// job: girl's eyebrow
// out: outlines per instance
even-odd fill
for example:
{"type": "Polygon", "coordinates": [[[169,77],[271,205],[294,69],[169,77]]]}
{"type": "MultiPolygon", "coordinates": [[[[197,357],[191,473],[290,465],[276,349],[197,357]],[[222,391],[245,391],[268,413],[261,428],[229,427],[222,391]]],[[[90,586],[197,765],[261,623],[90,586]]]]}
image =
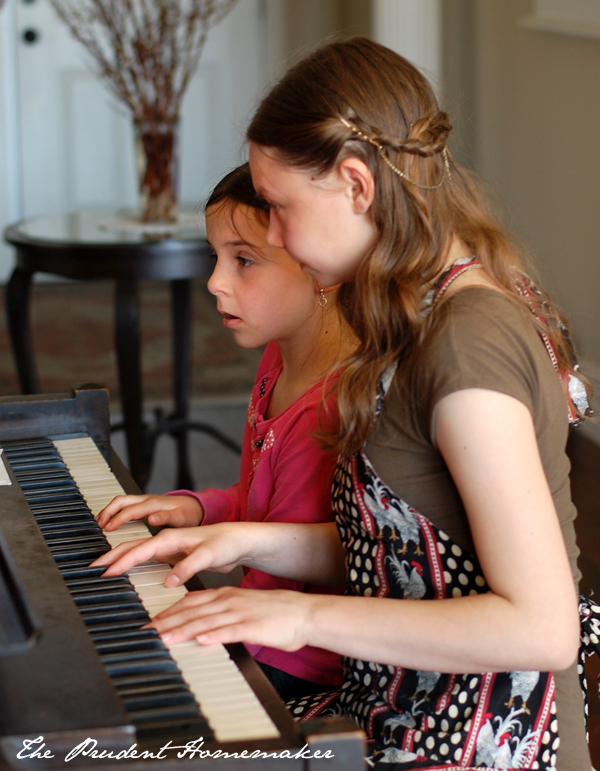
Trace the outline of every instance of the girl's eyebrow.
{"type": "MultiPolygon", "coordinates": [[[[225,242],[225,245],[230,246],[250,246],[256,249],[256,246],[247,241],[243,239],[238,239],[225,242]]],[[[207,245],[214,251],[214,247],[207,238],[206,241],[207,245]]]]}
{"type": "Polygon", "coordinates": [[[227,245],[234,246],[249,246],[255,248],[257,248],[252,244],[248,241],[243,239],[235,239],[237,240],[233,240],[226,242],[227,245]]]}

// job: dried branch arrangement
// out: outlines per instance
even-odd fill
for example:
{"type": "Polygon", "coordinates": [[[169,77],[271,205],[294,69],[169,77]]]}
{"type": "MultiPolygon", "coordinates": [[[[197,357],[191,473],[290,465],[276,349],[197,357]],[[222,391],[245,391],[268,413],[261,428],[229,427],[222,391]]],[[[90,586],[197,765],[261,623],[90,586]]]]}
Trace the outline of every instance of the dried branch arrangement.
{"type": "Polygon", "coordinates": [[[132,113],[139,144],[146,157],[146,169],[139,181],[145,203],[143,220],[173,219],[176,209],[176,196],[173,169],[177,124],[185,91],[198,65],[209,30],[226,16],[239,0],[48,0],[73,35],[87,50],[99,75],[119,101],[127,106],[132,113]]]}

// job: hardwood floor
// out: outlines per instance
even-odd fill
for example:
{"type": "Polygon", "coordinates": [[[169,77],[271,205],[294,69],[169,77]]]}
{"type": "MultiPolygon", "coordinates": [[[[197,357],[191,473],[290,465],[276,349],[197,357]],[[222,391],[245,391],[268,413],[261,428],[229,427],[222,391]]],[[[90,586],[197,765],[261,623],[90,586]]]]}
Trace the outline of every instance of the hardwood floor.
{"type": "MultiPolygon", "coordinates": [[[[600,601],[600,447],[575,429],[569,440],[568,453],[572,463],[571,482],[573,499],[578,511],[576,526],[578,544],[581,551],[579,565],[583,575],[580,588],[583,595],[593,592],[597,601],[600,601]]],[[[594,655],[587,660],[586,671],[588,682],[590,751],[594,767],[600,769],[600,701],[598,697],[598,679],[600,672],[600,658],[594,655]]]]}

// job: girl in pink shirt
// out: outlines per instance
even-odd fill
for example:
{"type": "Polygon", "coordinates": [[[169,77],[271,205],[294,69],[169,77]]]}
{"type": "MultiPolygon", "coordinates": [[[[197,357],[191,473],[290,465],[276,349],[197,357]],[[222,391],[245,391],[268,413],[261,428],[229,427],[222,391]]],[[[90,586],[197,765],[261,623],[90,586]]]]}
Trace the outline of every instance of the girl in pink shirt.
{"type": "MultiPolygon", "coordinates": [[[[265,237],[269,219],[267,204],[255,194],[247,163],[227,175],[216,187],[206,206],[207,237],[216,254],[216,265],[207,287],[216,296],[218,310],[240,346],[252,348],[267,344],[251,395],[243,443],[239,483],[225,490],[209,489],[198,493],[182,490],[166,495],[117,496],[100,514],[97,522],[108,531],[128,521],[146,516],[151,525],[192,528],[201,525],[222,528],[224,523],[251,522],[322,523],[333,520],[330,492],[338,452],[322,449],[314,434],[336,419],[335,366],[352,349],[352,339],[339,313],[336,302],[337,289],[324,291],[283,249],[267,245],[265,237]]],[[[291,653],[264,646],[247,646],[284,699],[341,683],[340,657],[309,645],[291,653]]],[[[239,586],[249,589],[290,589],[303,592],[341,591],[282,578],[248,567],[239,586]]],[[[146,550],[165,544],[172,532],[166,531],[133,549],[131,557],[143,562],[146,550]]],[[[126,550],[117,548],[97,564],[108,564],[126,550]]]]}

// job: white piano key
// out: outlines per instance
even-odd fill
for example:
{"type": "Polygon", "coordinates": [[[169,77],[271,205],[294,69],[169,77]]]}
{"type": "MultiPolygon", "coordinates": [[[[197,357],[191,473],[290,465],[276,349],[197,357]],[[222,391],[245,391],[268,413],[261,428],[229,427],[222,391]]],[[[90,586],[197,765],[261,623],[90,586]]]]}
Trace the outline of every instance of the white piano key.
{"type": "Polygon", "coordinates": [[[146,540],[152,537],[150,533],[144,534],[121,534],[117,532],[105,533],[106,538],[112,548],[122,543],[132,541],[141,541],[146,540]]]}
{"type": "MultiPolygon", "coordinates": [[[[212,728],[218,741],[247,741],[279,737],[279,732],[223,645],[202,646],[193,640],[182,644],[167,646],[183,677],[212,728]]],[[[95,517],[117,495],[125,493],[91,438],[84,437],[70,440],[56,440],[55,444],[89,508],[95,517]]],[[[164,587],[164,580],[172,568],[154,559],[127,572],[129,577],[141,601],[151,618],[170,607],[187,593],[186,587],[164,587]]],[[[104,532],[111,547],[127,541],[152,536],[145,524],[139,521],[126,523],[115,531],[104,532]]]]}
{"type": "Polygon", "coordinates": [[[164,584],[154,584],[152,585],[136,586],[136,592],[144,602],[148,600],[164,599],[171,600],[172,603],[185,596],[186,592],[185,587],[165,587],[164,584]]]}
{"type": "Polygon", "coordinates": [[[162,571],[166,571],[165,575],[172,569],[165,563],[160,562],[157,560],[152,559],[144,563],[140,563],[140,564],[131,568],[128,574],[137,576],[146,575],[152,575],[156,573],[160,573],[162,571]]]}
{"type": "Polygon", "coordinates": [[[160,572],[147,574],[147,573],[135,575],[130,573],[129,578],[132,583],[137,589],[146,586],[163,585],[169,571],[160,572]]]}

